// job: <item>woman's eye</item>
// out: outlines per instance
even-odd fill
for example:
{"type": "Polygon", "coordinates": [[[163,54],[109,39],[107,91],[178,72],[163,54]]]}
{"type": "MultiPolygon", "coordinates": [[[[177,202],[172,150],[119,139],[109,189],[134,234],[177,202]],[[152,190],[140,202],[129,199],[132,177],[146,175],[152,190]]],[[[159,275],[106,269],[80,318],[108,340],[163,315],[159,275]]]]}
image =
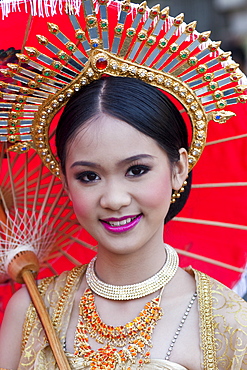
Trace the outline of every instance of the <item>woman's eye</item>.
{"type": "Polygon", "coordinates": [[[77,175],[76,174],[76,179],[82,182],[87,183],[98,181],[100,178],[95,172],[89,171],[85,171],[81,173],[77,175]]]}
{"type": "Polygon", "coordinates": [[[137,177],[142,175],[148,172],[151,169],[147,166],[141,165],[135,165],[128,169],[127,174],[127,176],[132,177],[137,177]]]}

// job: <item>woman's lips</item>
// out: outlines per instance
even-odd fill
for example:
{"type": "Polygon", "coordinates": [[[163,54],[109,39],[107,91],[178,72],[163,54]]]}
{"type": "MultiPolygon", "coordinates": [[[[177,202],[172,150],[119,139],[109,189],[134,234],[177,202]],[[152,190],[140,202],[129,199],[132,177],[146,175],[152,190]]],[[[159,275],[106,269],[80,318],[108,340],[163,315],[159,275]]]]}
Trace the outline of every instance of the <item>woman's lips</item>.
{"type": "Polygon", "coordinates": [[[134,227],[138,224],[142,217],[142,214],[140,214],[136,216],[129,216],[117,219],[116,218],[112,218],[101,220],[100,220],[105,229],[111,232],[120,233],[128,231],[134,227]]]}

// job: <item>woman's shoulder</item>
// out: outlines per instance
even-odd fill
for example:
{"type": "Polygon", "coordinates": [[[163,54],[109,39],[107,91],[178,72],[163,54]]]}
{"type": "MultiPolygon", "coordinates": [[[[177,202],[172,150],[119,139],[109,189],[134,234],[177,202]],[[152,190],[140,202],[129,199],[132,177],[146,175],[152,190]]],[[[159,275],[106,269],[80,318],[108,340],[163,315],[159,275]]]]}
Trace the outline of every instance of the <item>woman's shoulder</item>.
{"type": "Polygon", "coordinates": [[[222,328],[224,327],[234,330],[236,329],[242,331],[247,337],[247,302],[232,290],[220,282],[213,278],[197,270],[191,268],[187,268],[186,271],[195,277],[199,299],[199,311],[201,312],[201,316],[210,316],[213,320],[218,322],[222,328]]]}
{"type": "Polygon", "coordinates": [[[225,321],[231,322],[232,326],[239,326],[243,327],[247,335],[247,302],[231,289],[227,287],[223,284],[216,280],[210,277],[212,289],[213,305],[213,311],[216,316],[224,315],[225,321]]]}
{"type": "Polygon", "coordinates": [[[191,267],[185,268],[186,273],[187,272],[194,277],[196,281],[197,289],[208,290],[206,291],[214,296],[217,300],[218,301],[223,299],[226,302],[231,301],[235,302],[233,301],[240,302],[238,303],[247,309],[247,302],[231,289],[222,283],[206,274],[191,267]]]}
{"type": "Polygon", "coordinates": [[[229,310],[229,308],[231,312],[235,312],[237,308],[237,307],[247,311],[247,302],[231,289],[222,283],[215,279],[205,274],[202,275],[206,276],[210,284],[213,300],[213,305],[215,309],[219,309],[224,307],[224,308],[229,310]],[[233,311],[233,307],[235,308],[233,311]]]}
{"type": "MultiPolygon", "coordinates": [[[[196,270],[193,270],[196,280],[198,288],[202,290],[205,289],[207,294],[202,294],[207,301],[207,307],[209,302],[212,310],[212,315],[217,324],[216,326],[226,330],[233,332],[236,330],[239,332],[241,331],[244,335],[246,344],[247,344],[247,302],[237,294],[234,291],[215,279],[207,275],[196,270]]],[[[204,307],[205,302],[203,302],[201,309],[204,307]]]]}
{"type": "Polygon", "coordinates": [[[247,346],[247,303],[233,291],[215,279],[199,271],[190,268],[186,271],[195,276],[198,294],[199,312],[200,320],[202,347],[204,354],[204,359],[208,359],[208,354],[210,349],[215,348],[215,368],[221,368],[224,363],[224,368],[235,369],[242,369],[241,364],[247,362],[246,354],[247,346]]]}

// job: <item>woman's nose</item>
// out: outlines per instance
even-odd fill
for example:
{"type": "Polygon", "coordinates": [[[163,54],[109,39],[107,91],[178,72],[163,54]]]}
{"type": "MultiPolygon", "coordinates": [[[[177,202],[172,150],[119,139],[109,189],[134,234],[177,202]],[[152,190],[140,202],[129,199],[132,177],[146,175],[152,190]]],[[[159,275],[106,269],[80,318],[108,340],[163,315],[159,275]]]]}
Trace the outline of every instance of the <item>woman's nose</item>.
{"type": "Polygon", "coordinates": [[[124,185],[122,183],[116,182],[110,182],[112,183],[107,183],[105,187],[102,195],[100,200],[100,204],[102,208],[106,208],[114,210],[118,210],[122,207],[124,207],[128,206],[131,202],[131,196],[124,185]]]}

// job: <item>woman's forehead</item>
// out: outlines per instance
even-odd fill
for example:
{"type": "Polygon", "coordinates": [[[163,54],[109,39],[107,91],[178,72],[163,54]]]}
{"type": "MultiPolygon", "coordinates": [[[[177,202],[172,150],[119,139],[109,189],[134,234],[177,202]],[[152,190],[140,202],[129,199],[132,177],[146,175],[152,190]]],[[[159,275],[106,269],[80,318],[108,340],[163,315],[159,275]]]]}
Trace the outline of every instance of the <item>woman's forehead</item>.
{"type": "Polygon", "coordinates": [[[140,154],[152,152],[154,155],[163,150],[158,145],[155,140],[141,132],[126,122],[105,114],[103,114],[92,119],[88,122],[80,129],[79,129],[70,145],[68,152],[68,160],[70,155],[73,157],[77,157],[81,155],[86,155],[94,157],[104,157],[111,156],[112,159],[134,156],[140,154]]]}

